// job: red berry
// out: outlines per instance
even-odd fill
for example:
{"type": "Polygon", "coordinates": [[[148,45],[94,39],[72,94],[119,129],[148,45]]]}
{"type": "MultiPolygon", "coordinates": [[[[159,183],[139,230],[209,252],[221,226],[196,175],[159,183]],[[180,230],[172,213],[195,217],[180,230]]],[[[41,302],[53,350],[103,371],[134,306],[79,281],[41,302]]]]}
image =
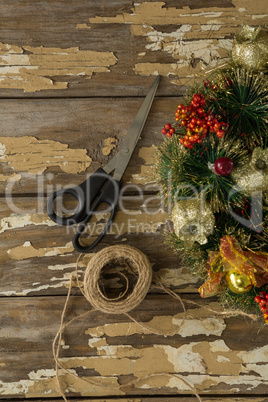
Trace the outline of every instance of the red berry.
{"type": "Polygon", "coordinates": [[[221,127],[221,123],[219,123],[218,121],[214,123],[214,127],[216,131],[220,129],[221,127]]]}
{"type": "Polygon", "coordinates": [[[164,129],[162,129],[162,133],[164,136],[167,132],[167,131],[164,127],[164,129]]]}
{"type": "Polygon", "coordinates": [[[222,138],[223,137],[225,132],[222,130],[218,130],[216,133],[216,135],[219,137],[217,138],[222,138]]]}
{"type": "Polygon", "coordinates": [[[174,134],[175,132],[175,127],[174,129],[173,127],[169,130],[171,134],[174,134]]]}
{"type": "Polygon", "coordinates": [[[195,117],[197,114],[198,113],[194,110],[193,110],[190,115],[190,117],[195,117]]]}
{"type": "Polygon", "coordinates": [[[265,296],[265,297],[268,302],[268,292],[265,296]]]}
{"type": "Polygon", "coordinates": [[[184,118],[181,122],[181,125],[186,126],[187,124],[187,122],[184,118]]]}
{"type": "Polygon", "coordinates": [[[225,176],[229,175],[233,170],[234,166],[234,163],[232,159],[227,157],[220,157],[215,161],[214,166],[215,171],[218,175],[225,176]]]}
{"type": "Polygon", "coordinates": [[[261,300],[261,297],[259,296],[255,296],[254,301],[255,299],[255,302],[259,304],[261,300]]]}
{"type": "Polygon", "coordinates": [[[183,144],[184,140],[183,138],[180,138],[180,143],[183,144]]]}
{"type": "Polygon", "coordinates": [[[262,307],[266,306],[266,300],[265,299],[261,299],[261,301],[259,303],[260,307],[262,307]]]}
{"type": "Polygon", "coordinates": [[[267,306],[263,306],[262,305],[261,310],[263,313],[268,313],[268,309],[267,306]]]}
{"type": "Polygon", "coordinates": [[[172,127],[170,123],[166,123],[164,127],[166,130],[170,130],[171,126],[172,127]]]}
{"type": "Polygon", "coordinates": [[[200,95],[197,93],[193,95],[193,99],[195,102],[199,102],[201,99],[200,95]]]}
{"type": "Polygon", "coordinates": [[[262,298],[266,298],[266,294],[263,290],[260,294],[261,299],[262,298]]]}
{"type": "Polygon", "coordinates": [[[206,104],[206,100],[204,98],[200,100],[200,105],[203,106],[206,104]]]}
{"type": "Polygon", "coordinates": [[[205,112],[203,108],[201,107],[202,108],[198,108],[197,112],[199,112],[197,113],[201,115],[204,114],[204,112],[205,112]]]}
{"type": "Polygon", "coordinates": [[[167,135],[168,138],[171,138],[172,137],[172,133],[170,132],[168,132],[167,135]]]}

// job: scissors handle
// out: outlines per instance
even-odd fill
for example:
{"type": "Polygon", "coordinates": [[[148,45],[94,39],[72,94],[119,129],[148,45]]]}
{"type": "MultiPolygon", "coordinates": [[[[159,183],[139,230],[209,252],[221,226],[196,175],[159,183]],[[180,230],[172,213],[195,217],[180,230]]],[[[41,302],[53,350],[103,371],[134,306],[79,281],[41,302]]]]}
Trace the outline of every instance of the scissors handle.
{"type": "Polygon", "coordinates": [[[102,188],[106,181],[112,178],[101,168],[100,168],[95,172],[86,180],[81,184],[77,186],[72,188],[59,190],[53,193],[48,200],[47,205],[47,211],[48,215],[54,222],[58,224],[67,226],[75,224],[80,222],[85,219],[90,210],[91,205],[96,198],[101,188],[102,188]],[[68,194],[74,196],[78,202],[78,206],[77,211],[73,215],[66,217],[59,216],[54,209],[54,202],[57,197],[63,196],[68,194]]]}
{"type": "Polygon", "coordinates": [[[82,253],[88,252],[96,246],[102,239],[105,235],[109,229],[111,225],[114,218],[115,212],[115,208],[119,198],[120,188],[120,182],[115,180],[110,176],[108,176],[109,181],[103,190],[100,195],[96,200],[93,206],[83,222],[79,226],[78,230],[73,239],[73,245],[76,250],[82,253]],[[79,241],[82,234],[85,230],[87,225],[91,219],[99,205],[103,203],[110,205],[111,210],[109,219],[106,225],[101,233],[93,243],[88,246],[82,246],[79,241]]]}

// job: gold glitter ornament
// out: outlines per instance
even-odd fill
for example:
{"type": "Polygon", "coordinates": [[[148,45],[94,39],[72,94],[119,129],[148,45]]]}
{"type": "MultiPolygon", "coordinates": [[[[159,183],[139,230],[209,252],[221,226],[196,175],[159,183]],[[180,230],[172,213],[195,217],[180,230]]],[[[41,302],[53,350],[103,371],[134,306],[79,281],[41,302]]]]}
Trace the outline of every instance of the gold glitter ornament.
{"type": "Polygon", "coordinates": [[[234,169],[232,176],[233,179],[243,192],[247,196],[251,196],[261,191],[264,192],[268,190],[268,148],[264,149],[257,147],[253,151],[249,162],[238,168],[234,169]]]}
{"type": "Polygon", "coordinates": [[[174,226],[174,230],[179,239],[184,241],[185,248],[191,248],[196,240],[200,244],[207,244],[207,236],[213,233],[215,222],[215,218],[210,205],[208,202],[206,202],[200,197],[186,199],[176,202],[171,214],[174,226]]]}
{"type": "Polygon", "coordinates": [[[268,67],[268,31],[259,27],[260,28],[256,28],[245,25],[239,33],[235,37],[235,43],[232,50],[232,57],[234,62],[238,65],[247,69],[249,69],[255,72],[265,71],[268,67]]]}
{"type": "Polygon", "coordinates": [[[249,276],[245,274],[240,273],[236,271],[230,271],[226,273],[225,278],[227,285],[231,291],[237,294],[242,294],[247,292],[252,288],[252,284],[249,276]]]}

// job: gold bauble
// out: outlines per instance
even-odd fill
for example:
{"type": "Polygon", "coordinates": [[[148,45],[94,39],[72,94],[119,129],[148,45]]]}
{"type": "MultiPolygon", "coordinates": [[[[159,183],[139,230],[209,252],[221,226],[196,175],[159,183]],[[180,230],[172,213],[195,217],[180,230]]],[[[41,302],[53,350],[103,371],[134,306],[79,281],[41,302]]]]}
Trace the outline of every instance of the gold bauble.
{"type": "Polygon", "coordinates": [[[268,33],[266,29],[260,28],[256,28],[245,25],[240,32],[236,35],[235,39],[235,43],[232,50],[232,57],[234,62],[238,65],[247,69],[253,70],[254,72],[258,72],[267,70],[268,56],[268,33]]]}
{"type": "Polygon", "coordinates": [[[239,273],[236,271],[229,271],[228,273],[227,271],[225,278],[228,286],[231,291],[238,294],[242,294],[247,292],[252,288],[252,284],[249,276],[244,274],[239,273]]]}

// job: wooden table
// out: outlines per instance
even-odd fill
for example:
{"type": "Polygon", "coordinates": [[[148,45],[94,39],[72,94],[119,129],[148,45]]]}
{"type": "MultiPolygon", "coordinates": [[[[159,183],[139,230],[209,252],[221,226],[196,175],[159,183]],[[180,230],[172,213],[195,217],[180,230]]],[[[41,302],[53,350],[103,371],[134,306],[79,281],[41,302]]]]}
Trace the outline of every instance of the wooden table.
{"type": "MultiPolygon", "coordinates": [[[[55,402],[61,400],[56,384],[51,344],[58,329],[71,275],[78,255],[71,243],[73,230],[55,225],[46,215],[47,196],[56,189],[80,183],[97,168],[104,165],[118,150],[126,133],[156,74],[163,76],[143,133],[124,177],[124,185],[128,185],[116,221],[118,230],[109,234],[95,252],[108,245],[128,244],[137,247],[145,253],[166,286],[171,287],[186,299],[200,304],[188,304],[185,322],[180,326],[183,314],[179,301],[153,287],[146,298],[130,315],[158,334],[153,334],[123,315],[108,315],[96,311],[71,325],[64,332],[60,353],[63,364],[80,376],[79,380],[61,372],[60,381],[71,401],[90,401],[196,401],[193,392],[180,378],[193,385],[204,401],[264,402],[268,400],[268,328],[239,316],[226,318],[205,308],[220,309],[215,299],[201,300],[197,292],[198,282],[180,264],[179,257],[165,244],[164,231],[168,226],[169,212],[163,209],[154,177],[154,146],[163,140],[161,130],[164,123],[173,120],[173,113],[193,76],[200,78],[203,64],[213,66],[223,61],[232,46],[232,39],[243,23],[255,26],[267,24],[267,2],[263,0],[234,0],[150,1],[64,0],[22,1],[6,0],[0,4],[0,116],[1,126],[0,151],[1,221],[0,226],[1,262],[0,313],[1,352],[0,398],[7,401],[27,400],[55,402]],[[95,380],[93,384],[85,383],[82,378],[95,380]]],[[[78,290],[74,288],[67,311],[66,321],[90,309],[88,303],[78,290]]],[[[125,285],[114,275],[108,285],[120,289],[125,285]]],[[[78,266],[81,278],[87,261],[86,256],[78,266]]]]}

